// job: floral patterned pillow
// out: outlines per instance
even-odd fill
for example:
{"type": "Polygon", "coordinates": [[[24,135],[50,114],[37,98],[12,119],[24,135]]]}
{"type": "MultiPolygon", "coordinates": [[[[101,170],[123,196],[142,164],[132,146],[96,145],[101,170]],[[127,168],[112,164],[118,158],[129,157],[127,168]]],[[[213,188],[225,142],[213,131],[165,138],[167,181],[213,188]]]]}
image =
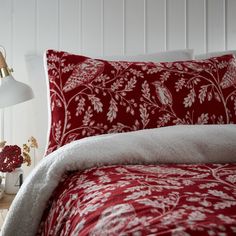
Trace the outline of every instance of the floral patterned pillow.
{"type": "Polygon", "coordinates": [[[124,132],[150,128],[182,124],[217,124],[236,123],[236,59],[232,54],[203,60],[159,63],[145,62],[105,61],[48,49],[46,54],[51,102],[51,126],[47,154],[72,141],[89,136],[107,133],[124,132]]]}

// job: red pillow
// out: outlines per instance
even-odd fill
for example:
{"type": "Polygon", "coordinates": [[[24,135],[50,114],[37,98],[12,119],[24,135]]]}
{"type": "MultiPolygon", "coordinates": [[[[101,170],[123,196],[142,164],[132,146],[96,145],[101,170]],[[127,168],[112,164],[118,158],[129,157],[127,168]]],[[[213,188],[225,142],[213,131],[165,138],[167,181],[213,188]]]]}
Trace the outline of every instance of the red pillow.
{"type": "Polygon", "coordinates": [[[47,154],[72,141],[89,136],[107,133],[124,132],[143,129],[181,124],[217,124],[236,123],[236,60],[233,55],[227,55],[204,60],[194,61],[159,63],[146,62],[104,61],[52,50],[48,50],[46,54],[48,71],[51,105],[51,126],[47,154]]]}

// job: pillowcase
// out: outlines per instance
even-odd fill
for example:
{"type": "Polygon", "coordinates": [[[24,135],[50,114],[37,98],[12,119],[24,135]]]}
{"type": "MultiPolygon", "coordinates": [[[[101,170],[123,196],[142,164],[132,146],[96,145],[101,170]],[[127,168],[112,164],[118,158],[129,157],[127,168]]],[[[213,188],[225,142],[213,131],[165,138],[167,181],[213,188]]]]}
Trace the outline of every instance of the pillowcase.
{"type": "Polygon", "coordinates": [[[194,59],[194,51],[191,49],[185,49],[183,50],[178,50],[161,52],[148,54],[143,54],[131,56],[111,56],[100,58],[101,59],[116,61],[131,61],[156,62],[168,62],[189,60],[194,59]]]}
{"type": "Polygon", "coordinates": [[[51,105],[51,123],[47,154],[72,141],[94,135],[109,133],[124,132],[157,127],[181,124],[219,124],[236,122],[236,61],[233,55],[212,58],[207,60],[158,63],[148,62],[105,61],[48,49],[46,53],[51,105]]]}
{"type": "Polygon", "coordinates": [[[211,57],[222,56],[222,55],[233,54],[236,56],[236,52],[235,50],[232,50],[228,51],[224,51],[212,52],[203,54],[195,55],[195,59],[207,59],[211,57]]]}
{"type": "MultiPolygon", "coordinates": [[[[45,154],[45,150],[47,145],[48,129],[48,122],[49,118],[48,113],[47,88],[47,81],[45,75],[43,57],[42,55],[37,55],[34,54],[30,55],[26,55],[25,58],[28,75],[30,81],[35,93],[35,98],[32,102],[34,103],[34,123],[37,124],[35,128],[35,134],[40,145],[37,151],[39,156],[43,156],[45,154]]],[[[144,61],[167,61],[184,60],[188,60],[193,59],[193,50],[189,49],[185,50],[181,50],[161,52],[156,53],[139,55],[135,56],[117,56],[105,57],[111,60],[121,60],[144,61]]]]}

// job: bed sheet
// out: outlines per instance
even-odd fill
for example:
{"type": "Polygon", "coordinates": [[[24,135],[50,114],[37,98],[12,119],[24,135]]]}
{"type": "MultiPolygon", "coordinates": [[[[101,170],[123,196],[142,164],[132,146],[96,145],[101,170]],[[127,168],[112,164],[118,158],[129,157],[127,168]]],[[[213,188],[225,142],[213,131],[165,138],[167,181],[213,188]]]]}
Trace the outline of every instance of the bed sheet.
{"type": "Polygon", "coordinates": [[[48,203],[43,215],[37,235],[133,235],[171,235],[175,236],[202,235],[236,235],[236,164],[166,164],[164,165],[116,165],[91,168],[84,171],[68,172],[62,179],[48,203]]]}

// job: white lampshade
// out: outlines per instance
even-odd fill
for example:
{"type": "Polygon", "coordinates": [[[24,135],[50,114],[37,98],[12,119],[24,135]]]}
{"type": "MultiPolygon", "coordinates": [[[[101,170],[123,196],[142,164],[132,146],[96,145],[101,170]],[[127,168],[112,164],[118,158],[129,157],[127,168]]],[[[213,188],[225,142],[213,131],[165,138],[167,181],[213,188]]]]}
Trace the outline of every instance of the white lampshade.
{"type": "Polygon", "coordinates": [[[34,96],[32,89],[26,84],[23,83],[15,80],[11,74],[2,79],[0,89],[0,108],[2,108],[14,105],[32,99],[34,96]]]}

